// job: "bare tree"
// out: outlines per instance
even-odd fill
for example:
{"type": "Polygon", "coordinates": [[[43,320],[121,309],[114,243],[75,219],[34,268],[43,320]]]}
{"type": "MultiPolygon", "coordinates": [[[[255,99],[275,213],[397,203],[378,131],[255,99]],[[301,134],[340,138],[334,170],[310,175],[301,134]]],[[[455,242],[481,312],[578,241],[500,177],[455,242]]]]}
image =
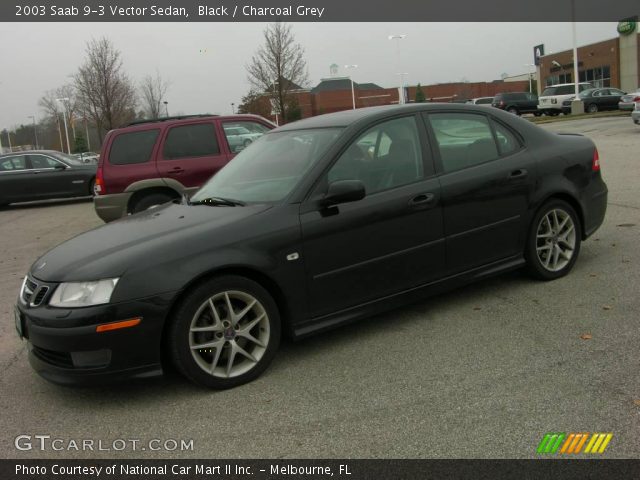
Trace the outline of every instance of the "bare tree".
{"type": "Polygon", "coordinates": [[[264,34],[265,44],[260,47],[252,58],[250,64],[246,66],[249,81],[252,87],[269,95],[272,99],[277,111],[281,114],[283,121],[287,121],[291,108],[293,96],[290,91],[300,87],[305,87],[308,81],[308,75],[304,53],[304,48],[296,42],[290,25],[277,22],[266,27],[264,34]]]}
{"type": "Polygon", "coordinates": [[[124,71],[120,53],[106,37],[97,40],[94,39],[87,43],[85,61],[74,76],[75,84],[79,105],[84,114],[90,117],[95,125],[101,142],[106,132],[121,125],[135,117],[136,95],[135,87],[124,71]]]}
{"type": "Polygon", "coordinates": [[[62,140],[62,130],[65,118],[66,117],[67,128],[71,130],[69,137],[75,139],[75,122],[80,115],[76,92],[74,86],[70,84],[66,84],[53,90],[48,90],[39,101],[39,105],[43,108],[45,114],[57,123],[60,134],[61,149],[69,149],[70,145],[65,146],[62,140]]]}
{"type": "Polygon", "coordinates": [[[162,78],[157,70],[155,77],[148,75],[142,80],[140,87],[143,111],[147,118],[160,118],[162,110],[162,105],[169,87],[169,82],[162,79],[162,78]]]}

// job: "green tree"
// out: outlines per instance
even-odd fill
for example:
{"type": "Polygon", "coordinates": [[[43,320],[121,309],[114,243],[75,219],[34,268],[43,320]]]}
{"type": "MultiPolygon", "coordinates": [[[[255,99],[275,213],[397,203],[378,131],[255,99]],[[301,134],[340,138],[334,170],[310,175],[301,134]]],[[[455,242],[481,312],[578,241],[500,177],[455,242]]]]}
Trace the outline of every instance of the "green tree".
{"type": "Polygon", "coordinates": [[[88,151],[87,144],[85,139],[84,136],[80,135],[76,135],[75,139],[74,140],[73,153],[83,153],[88,151]]]}
{"type": "Polygon", "coordinates": [[[420,83],[418,83],[416,88],[415,97],[415,103],[424,103],[426,100],[426,98],[420,83]]]}
{"type": "Polygon", "coordinates": [[[259,115],[265,118],[269,118],[271,114],[271,104],[267,95],[262,94],[252,88],[241,100],[242,104],[238,105],[238,114],[252,114],[259,115]]]}

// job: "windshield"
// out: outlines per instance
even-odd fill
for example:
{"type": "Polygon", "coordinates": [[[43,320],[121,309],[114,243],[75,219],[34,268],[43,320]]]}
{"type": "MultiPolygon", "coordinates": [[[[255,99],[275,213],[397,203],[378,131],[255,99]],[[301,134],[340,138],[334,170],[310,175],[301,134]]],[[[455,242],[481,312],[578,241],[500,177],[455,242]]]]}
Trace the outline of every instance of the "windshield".
{"type": "Polygon", "coordinates": [[[309,170],[341,132],[340,128],[326,128],[280,132],[264,135],[242,151],[230,162],[207,182],[192,198],[192,202],[199,202],[208,198],[223,198],[248,203],[277,202],[287,196],[294,188],[305,173],[309,170]]]}

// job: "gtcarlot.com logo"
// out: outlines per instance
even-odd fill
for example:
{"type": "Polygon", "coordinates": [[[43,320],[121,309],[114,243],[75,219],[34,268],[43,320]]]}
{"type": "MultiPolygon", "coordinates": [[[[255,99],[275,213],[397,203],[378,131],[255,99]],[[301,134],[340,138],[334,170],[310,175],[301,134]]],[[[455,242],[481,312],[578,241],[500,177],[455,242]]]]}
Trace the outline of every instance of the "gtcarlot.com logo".
{"type": "Polygon", "coordinates": [[[581,453],[588,454],[603,454],[613,437],[613,433],[583,433],[549,433],[545,434],[537,449],[537,454],[577,454],[581,453]]]}

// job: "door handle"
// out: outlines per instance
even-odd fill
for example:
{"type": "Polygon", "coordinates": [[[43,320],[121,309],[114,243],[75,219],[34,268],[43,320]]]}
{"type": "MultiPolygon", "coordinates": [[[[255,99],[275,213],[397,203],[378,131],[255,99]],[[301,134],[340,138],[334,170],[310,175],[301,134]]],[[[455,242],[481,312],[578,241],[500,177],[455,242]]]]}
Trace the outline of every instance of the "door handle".
{"type": "Polygon", "coordinates": [[[168,171],[168,173],[173,174],[179,174],[184,172],[185,171],[183,168],[179,167],[174,167],[174,168],[168,171]]]}
{"type": "Polygon", "coordinates": [[[511,180],[525,178],[528,174],[527,170],[525,169],[518,169],[509,173],[508,178],[509,179],[511,180]]]}
{"type": "Polygon", "coordinates": [[[419,206],[432,204],[436,198],[435,194],[431,193],[422,193],[412,198],[409,202],[409,206],[419,206]]]}

